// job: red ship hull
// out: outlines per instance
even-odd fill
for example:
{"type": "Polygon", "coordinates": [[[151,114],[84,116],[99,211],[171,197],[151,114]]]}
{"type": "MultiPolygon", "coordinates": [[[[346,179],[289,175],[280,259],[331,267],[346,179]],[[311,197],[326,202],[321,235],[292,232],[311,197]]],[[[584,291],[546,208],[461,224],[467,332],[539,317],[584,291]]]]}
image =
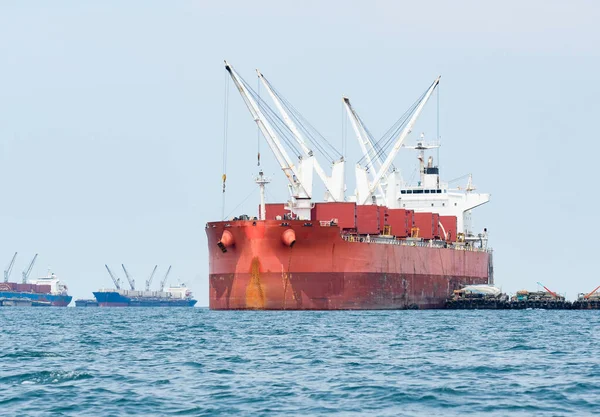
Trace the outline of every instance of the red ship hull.
{"type": "Polygon", "coordinates": [[[206,229],[209,246],[209,263],[210,309],[226,309],[305,310],[441,308],[452,291],[468,284],[488,284],[491,255],[484,250],[464,250],[413,245],[391,239],[385,243],[349,241],[341,236],[339,227],[323,226],[302,221],[284,220],[251,221],[209,222],[206,229]],[[287,229],[293,230],[295,239],[293,245],[282,236],[287,229]],[[224,231],[230,232],[226,239],[222,239],[224,231]]]}

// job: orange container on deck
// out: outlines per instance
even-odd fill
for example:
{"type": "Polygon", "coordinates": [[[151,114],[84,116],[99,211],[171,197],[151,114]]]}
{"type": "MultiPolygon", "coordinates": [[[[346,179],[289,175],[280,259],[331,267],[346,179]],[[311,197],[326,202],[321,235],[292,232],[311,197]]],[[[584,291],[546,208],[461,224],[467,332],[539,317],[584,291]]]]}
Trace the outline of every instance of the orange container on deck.
{"type": "Polygon", "coordinates": [[[329,202],[327,203],[316,203],[311,211],[311,219],[316,222],[321,221],[330,221],[335,219],[340,229],[356,229],[356,204],[352,202],[329,202]]]}
{"type": "Polygon", "coordinates": [[[360,234],[366,234],[375,235],[379,234],[380,230],[380,218],[379,220],[380,207],[373,205],[356,205],[356,211],[357,215],[356,218],[357,232],[360,234]]]}
{"type": "Polygon", "coordinates": [[[414,213],[414,227],[419,228],[419,233],[418,237],[425,239],[434,239],[434,213],[414,213]]]}
{"type": "Polygon", "coordinates": [[[442,225],[446,233],[445,237],[443,231],[440,231],[441,235],[441,238],[445,238],[446,241],[452,242],[456,242],[457,232],[457,216],[440,216],[439,220],[442,225]]]}
{"type": "MultiPolygon", "coordinates": [[[[266,218],[266,220],[276,220],[277,216],[278,216],[282,219],[283,219],[285,214],[289,214],[290,212],[289,210],[285,210],[285,204],[265,204],[266,218]]],[[[260,214],[260,205],[258,211],[260,214]]]]}
{"type": "Polygon", "coordinates": [[[409,216],[406,209],[387,209],[387,223],[391,228],[391,235],[398,237],[405,237],[409,236],[410,230],[412,226],[412,215],[409,216]],[[410,220],[410,226],[409,223],[409,218],[410,220]]]}

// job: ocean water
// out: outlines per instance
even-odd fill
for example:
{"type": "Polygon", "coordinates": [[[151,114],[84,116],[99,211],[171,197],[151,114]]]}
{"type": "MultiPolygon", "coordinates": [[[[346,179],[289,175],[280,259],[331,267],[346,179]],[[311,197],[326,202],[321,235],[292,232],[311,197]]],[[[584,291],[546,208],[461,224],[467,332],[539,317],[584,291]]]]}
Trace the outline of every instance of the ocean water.
{"type": "Polygon", "coordinates": [[[219,312],[198,308],[193,309],[11,308],[0,308],[0,416],[238,415],[267,416],[284,415],[379,415],[383,416],[462,415],[592,415],[600,413],[600,311],[505,311],[219,312]]]}

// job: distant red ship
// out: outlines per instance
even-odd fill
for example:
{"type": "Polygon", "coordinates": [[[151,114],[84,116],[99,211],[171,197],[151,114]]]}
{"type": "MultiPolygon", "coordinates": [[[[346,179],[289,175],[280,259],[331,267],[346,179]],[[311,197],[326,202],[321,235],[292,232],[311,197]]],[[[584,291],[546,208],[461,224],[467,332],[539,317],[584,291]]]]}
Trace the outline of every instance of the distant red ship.
{"type": "Polygon", "coordinates": [[[402,144],[439,82],[439,77],[389,132],[389,136],[375,142],[346,97],[343,101],[364,156],[356,167],[356,195],[345,197],[344,158],[332,162],[332,172],[329,177],[320,166],[308,144],[309,130],[298,125],[302,119],[259,72],[259,77],[281,115],[276,117],[256,92],[226,62],[226,68],[290,183],[291,199],[285,204],[265,204],[265,186],[269,181],[261,171],[256,181],[262,191],[258,217],[239,216],[227,221],[208,222],[206,226],[209,248],[210,309],[328,310],[345,309],[419,309],[442,308],[451,292],[465,285],[493,283],[493,262],[486,229],[476,234],[471,231],[471,209],[489,201],[489,194],[474,193],[470,175],[464,190],[454,190],[440,181],[438,168],[430,155],[426,162],[425,151],[438,148],[440,143],[426,143],[422,135],[414,147],[402,144]],[[416,186],[405,183],[393,165],[393,159],[402,147],[418,151],[420,177],[416,186]],[[314,171],[322,179],[326,189],[325,202],[312,202],[312,175],[314,171]],[[294,144],[300,154],[296,163],[292,163],[282,142],[294,144]]]}

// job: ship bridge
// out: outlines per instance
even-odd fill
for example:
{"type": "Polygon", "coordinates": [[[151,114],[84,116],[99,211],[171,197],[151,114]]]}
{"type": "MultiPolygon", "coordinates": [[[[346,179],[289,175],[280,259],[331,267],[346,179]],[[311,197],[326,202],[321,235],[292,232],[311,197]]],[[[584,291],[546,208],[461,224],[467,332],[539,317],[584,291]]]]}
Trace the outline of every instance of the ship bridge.
{"type": "Polygon", "coordinates": [[[471,174],[467,175],[468,179],[467,184],[464,188],[459,187],[452,189],[449,184],[440,181],[439,167],[434,164],[433,157],[429,156],[425,164],[425,151],[439,148],[439,143],[431,144],[425,144],[422,134],[421,139],[415,146],[403,146],[418,151],[420,179],[416,186],[410,186],[401,180],[395,182],[396,194],[390,205],[395,207],[409,209],[418,212],[432,212],[444,216],[457,216],[457,229],[462,232],[468,237],[476,235],[472,229],[472,209],[490,201],[490,194],[482,193],[476,193],[471,174]]]}

